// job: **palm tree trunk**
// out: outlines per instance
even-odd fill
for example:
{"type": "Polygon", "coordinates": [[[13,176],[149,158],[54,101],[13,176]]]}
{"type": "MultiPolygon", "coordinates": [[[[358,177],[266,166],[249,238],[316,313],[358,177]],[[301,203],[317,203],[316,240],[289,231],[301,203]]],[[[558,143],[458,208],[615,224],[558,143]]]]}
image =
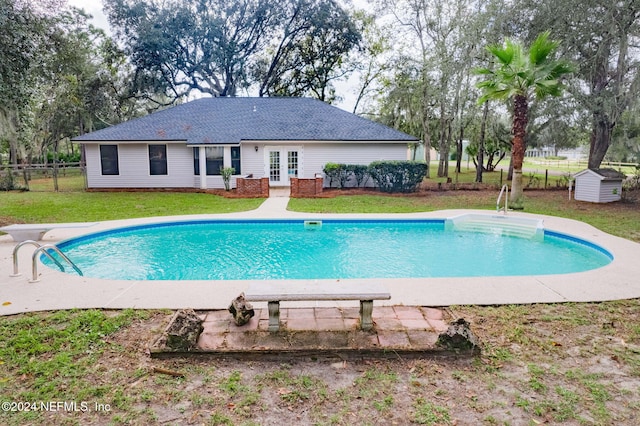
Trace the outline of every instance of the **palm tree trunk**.
{"type": "Polygon", "coordinates": [[[512,186],[512,190],[510,200],[510,205],[514,208],[522,208],[523,204],[522,168],[525,151],[525,140],[527,121],[528,102],[526,97],[522,95],[516,95],[514,101],[513,133],[512,154],[513,173],[512,186]]]}

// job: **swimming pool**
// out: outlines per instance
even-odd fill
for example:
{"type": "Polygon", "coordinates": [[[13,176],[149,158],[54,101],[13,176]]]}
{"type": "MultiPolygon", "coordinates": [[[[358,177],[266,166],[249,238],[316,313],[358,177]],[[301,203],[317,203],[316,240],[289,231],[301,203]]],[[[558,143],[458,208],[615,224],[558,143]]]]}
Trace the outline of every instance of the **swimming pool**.
{"type": "Polygon", "coordinates": [[[395,278],[513,276],[574,273],[598,268],[611,262],[612,257],[606,250],[592,243],[558,232],[544,230],[543,238],[533,239],[506,236],[499,232],[464,232],[446,229],[444,219],[421,219],[417,220],[326,220],[314,223],[302,220],[205,220],[161,223],[111,230],[61,242],[58,246],[83,272],[86,277],[126,280],[249,280],[304,279],[395,278]]]}

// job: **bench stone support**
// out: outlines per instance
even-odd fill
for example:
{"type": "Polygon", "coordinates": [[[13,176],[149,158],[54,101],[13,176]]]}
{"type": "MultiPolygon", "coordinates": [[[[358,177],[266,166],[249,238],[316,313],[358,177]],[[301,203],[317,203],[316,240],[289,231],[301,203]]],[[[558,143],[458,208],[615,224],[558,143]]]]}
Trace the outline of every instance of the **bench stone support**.
{"type": "Polygon", "coordinates": [[[360,300],[360,323],[361,329],[367,331],[372,329],[373,327],[372,313],[373,309],[373,300],[360,300]]]}
{"type": "Polygon", "coordinates": [[[269,321],[268,326],[268,330],[271,332],[275,332],[279,330],[280,324],[280,318],[279,301],[269,301],[268,304],[269,321]]]}

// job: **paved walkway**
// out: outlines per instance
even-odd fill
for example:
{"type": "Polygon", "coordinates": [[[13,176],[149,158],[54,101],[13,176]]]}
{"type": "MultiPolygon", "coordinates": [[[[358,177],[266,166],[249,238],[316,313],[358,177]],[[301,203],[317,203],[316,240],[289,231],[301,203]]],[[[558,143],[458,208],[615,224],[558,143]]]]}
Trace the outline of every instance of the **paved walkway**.
{"type": "Polygon", "coordinates": [[[286,212],[289,201],[289,188],[272,188],[270,191],[270,196],[253,212],[257,215],[262,216],[279,216],[286,212]]]}

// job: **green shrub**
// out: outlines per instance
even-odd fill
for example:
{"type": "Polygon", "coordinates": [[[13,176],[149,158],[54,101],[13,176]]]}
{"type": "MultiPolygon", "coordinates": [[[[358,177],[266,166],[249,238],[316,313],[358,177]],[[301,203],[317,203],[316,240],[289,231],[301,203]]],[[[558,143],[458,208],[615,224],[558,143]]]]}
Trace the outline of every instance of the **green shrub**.
{"type": "Polygon", "coordinates": [[[329,187],[333,186],[334,180],[337,184],[337,188],[342,188],[346,187],[347,182],[349,178],[349,173],[348,166],[344,164],[334,163],[329,162],[324,165],[323,171],[329,180],[329,187]]]}
{"type": "Polygon", "coordinates": [[[428,169],[428,165],[422,162],[408,161],[377,161],[370,164],[368,168],[368,173],[379,187],[381,191],[390,193],[397,192],[407,193],[408,192],[414,192],[426,175],[428,169]]]}
{"type": "Polygon", "coordinates": [[[235,172],[235,168],[231,167],[224,167],[226,168],[221,168],[220,171],[226,191],[230,191],[230,181],[231,177],[235,172]]]}
{"type": "Polygon", "coordinates": [[[9,191],[18,190],[25,191],[29,189],[17,184],[13,172],[9,169],[2,172],[0,170],[0,191],[9,191]]]}
{"type": "Polygon", "coordinates": [[[356,181],[356,187],[365,186],[369,178],[368,170],[368,166],[364,165],[359,165],[353,164],[351,165],[346,165],[347,169],[356,181]]]}
{"type": "Polygon", "coordinates": [[[323,169],[324,174],[329,180],[329,187],[332,187],[335,181],[337,188],[345,188],[348,186],[353,186],[358,187],[365,186],[369,178],[368,170],[368,166],[364,165],[356,164],[326,163],[323,169]],[[351,180],[355,181],[355,185],[351,182],[349,181],[351,180]]]}

